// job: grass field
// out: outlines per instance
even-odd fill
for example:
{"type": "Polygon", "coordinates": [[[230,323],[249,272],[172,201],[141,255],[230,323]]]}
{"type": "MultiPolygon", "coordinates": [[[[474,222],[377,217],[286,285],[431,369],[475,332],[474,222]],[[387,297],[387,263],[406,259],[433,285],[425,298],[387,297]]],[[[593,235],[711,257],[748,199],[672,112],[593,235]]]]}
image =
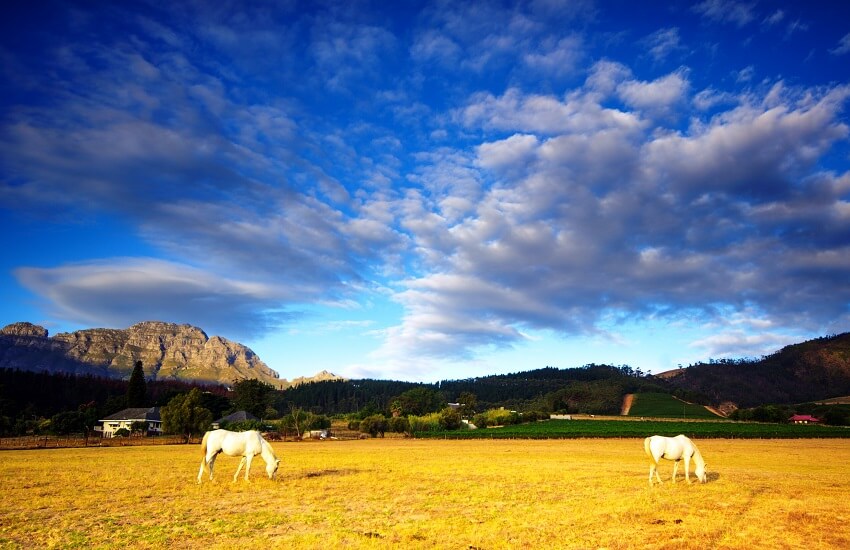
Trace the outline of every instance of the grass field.
{"type": "Polygon", "coordinates": [[[639,417],[663,417],[683,419],[718,419],[719,417],[701,405],[686,403],[675,398],[671,395],[662,393],[636,393],[628,416],[639,417]]]}
{"type": "MultiPolygon", "coordinates": [[[[273,444],[282,462],[277,481],[262,478],[263,463],[258,459],[250,483],[230,481],[239,460],[220,456],[215,481],[195,484],[200,451],[199,446],[173,446],[0,451],[0,479],[4,479],[4,498],[0,500],[0,547],[5,548],[448,548],[850,548],[850,511],[846,500],[850,490],[850,440],[699,440],[699,446],[708,463],[708,484],[667,483],[651,488],[647,484],[648,469],[640,438],[627,439],[474,441],[378,440],[273,444]]],[[[669,480],[671,464],[661,466],[662,477],[669,480]]]]}

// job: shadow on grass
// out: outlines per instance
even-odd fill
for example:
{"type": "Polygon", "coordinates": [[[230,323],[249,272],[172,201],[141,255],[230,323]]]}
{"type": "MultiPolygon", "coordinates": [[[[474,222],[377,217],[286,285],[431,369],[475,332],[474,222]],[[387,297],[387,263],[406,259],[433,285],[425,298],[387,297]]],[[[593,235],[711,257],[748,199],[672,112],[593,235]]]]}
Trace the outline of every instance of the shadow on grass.
{"type": "Polygon", "coordinates": [[[326,469],[315,471],[303,472],[292,476],[288,476],[289,479],[305,479],[323,477],[337,476],[352,475],[360,472],[363,470],[355,469],[326,469]]]}

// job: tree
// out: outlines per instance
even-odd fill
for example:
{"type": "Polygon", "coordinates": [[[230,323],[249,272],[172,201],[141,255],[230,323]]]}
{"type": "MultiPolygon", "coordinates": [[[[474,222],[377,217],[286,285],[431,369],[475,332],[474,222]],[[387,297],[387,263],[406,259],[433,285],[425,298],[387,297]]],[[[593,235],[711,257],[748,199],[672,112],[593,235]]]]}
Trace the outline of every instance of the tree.
{"type": "Polygon", "coordinates": [[[208,429],[213,419],[212,413],[201,405],[201,392],[198,388],[194,388],[187,394],[176,396],[170,400],[168,404],[161,409],[161,415],[163,423],[163,429],[166,433],[170,433],[183,435],[187,443],[192,434],[202,434],[208,429]]]}
{"type": "Polygon", "coordinates": [[[460,413],[463,418],[471,418],[476,414],[477,404],[478,404],[476,395],[474,393],[466,391],[467,392],[461,392],[458,397],[458,401],[460,405],[460,413]]]}
{"type": "Polygon", "coordinates": [[[360,431],[363,433],[369,433],[372,437],[376,437],[379,435],[383,437],[388,428],[387,419],[382,415],[372,415],[361,420],[360,425],[360,431]]]}
{"type": "Polygon", "coordinates": [[[439,421],[440,427],[445,430],[456,430],[460,428],[462,423],[460,412],[450,407],[446,407],[440,412],[439,421]]]}
{"type": "Polygon", "coordinates": [[[267,408],[271,405],[274,395],[274,387],[255,379],[249,379],[236,382],[233,389],[233,404],[236,410],[243,410],[250,413],[259,418],[264,418],[267,408]]]}
{"type": "Polygon", "coordinates": [[[395,399],[401,407],[401,414],[406,415],[412,414],[418,416],[441,410],[445,405],[445,401],[441,393],[427,387],[417,387],[404,392],[395,399]]]}
{"type": "Polygon", "coordinates": [[[130,377],[127,392],[127,406],[133,408],[145,407],[147,399],[147,390],[143,367],[141,360],[136,362],[130,377]]]}
{"type": "Polygon", "coordinates": [[[143,435],[147,435],[148,427],[148,423],[145,421],[135,421],[131,423],[130,430],[131,434],[137,433],[143,435]]]}
{"type": "Polygon", "coordinates": [[[51,419],[51,428],[54,433],[62,435],[73,433],[82,433],[86,432],[86,418],[83,412],[77,411],[66,411],[54,415],[51,419]]]}

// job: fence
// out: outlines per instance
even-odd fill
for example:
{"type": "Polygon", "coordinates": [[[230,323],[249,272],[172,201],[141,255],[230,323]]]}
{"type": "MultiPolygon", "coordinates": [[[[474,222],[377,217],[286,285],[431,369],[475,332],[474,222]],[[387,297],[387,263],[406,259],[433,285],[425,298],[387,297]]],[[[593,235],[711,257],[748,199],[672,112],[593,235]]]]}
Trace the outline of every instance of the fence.
{"type": "MultiPolygon", "coordinates": [[[[22,449],[55,448],[100,447],[138,446],[186,444],[186,440],[179,436],[167,436],[102,438],[98,433],[85,437],[82,433],[62,436],[44,435],[33,435],[13,437],[0,437],[0,449],[22,449]]],[[[200,438],[192,437],[188,443],[195,444],[200,442],[200,438]]]]}

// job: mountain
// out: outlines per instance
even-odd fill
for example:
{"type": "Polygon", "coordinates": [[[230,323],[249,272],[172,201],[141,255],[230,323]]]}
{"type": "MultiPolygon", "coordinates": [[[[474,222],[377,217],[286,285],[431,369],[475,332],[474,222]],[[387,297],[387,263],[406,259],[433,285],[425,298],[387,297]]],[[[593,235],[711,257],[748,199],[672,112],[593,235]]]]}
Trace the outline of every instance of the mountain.
{"type": "Polygon", "coordinates": [[[149,321],[136,324],[124,330],[96,328],[49,336],[44,327],[25,322],[10,324],[0,330],[0,368],[85,374],[114,378],[128,378],[136,361],[142,361],[146,377],[157,380],[180,380],[229,385],[241,379],[256,379],[279,388],[289,386],[248,347],[218,336],[209,337],[202,329],[189,325],[149,321]]]}
{"type": "Polygon", "coordinates": [[[757,360],[723,360],[697,364],[655,375],[673,387],[705,396],[713,403],[731,402],[738,406],[746,407],[764,404],[788,404],[822,400],[833,397],[850,395],[850,333],[842,333],[787,346],[776,352],[757,360]]]}

